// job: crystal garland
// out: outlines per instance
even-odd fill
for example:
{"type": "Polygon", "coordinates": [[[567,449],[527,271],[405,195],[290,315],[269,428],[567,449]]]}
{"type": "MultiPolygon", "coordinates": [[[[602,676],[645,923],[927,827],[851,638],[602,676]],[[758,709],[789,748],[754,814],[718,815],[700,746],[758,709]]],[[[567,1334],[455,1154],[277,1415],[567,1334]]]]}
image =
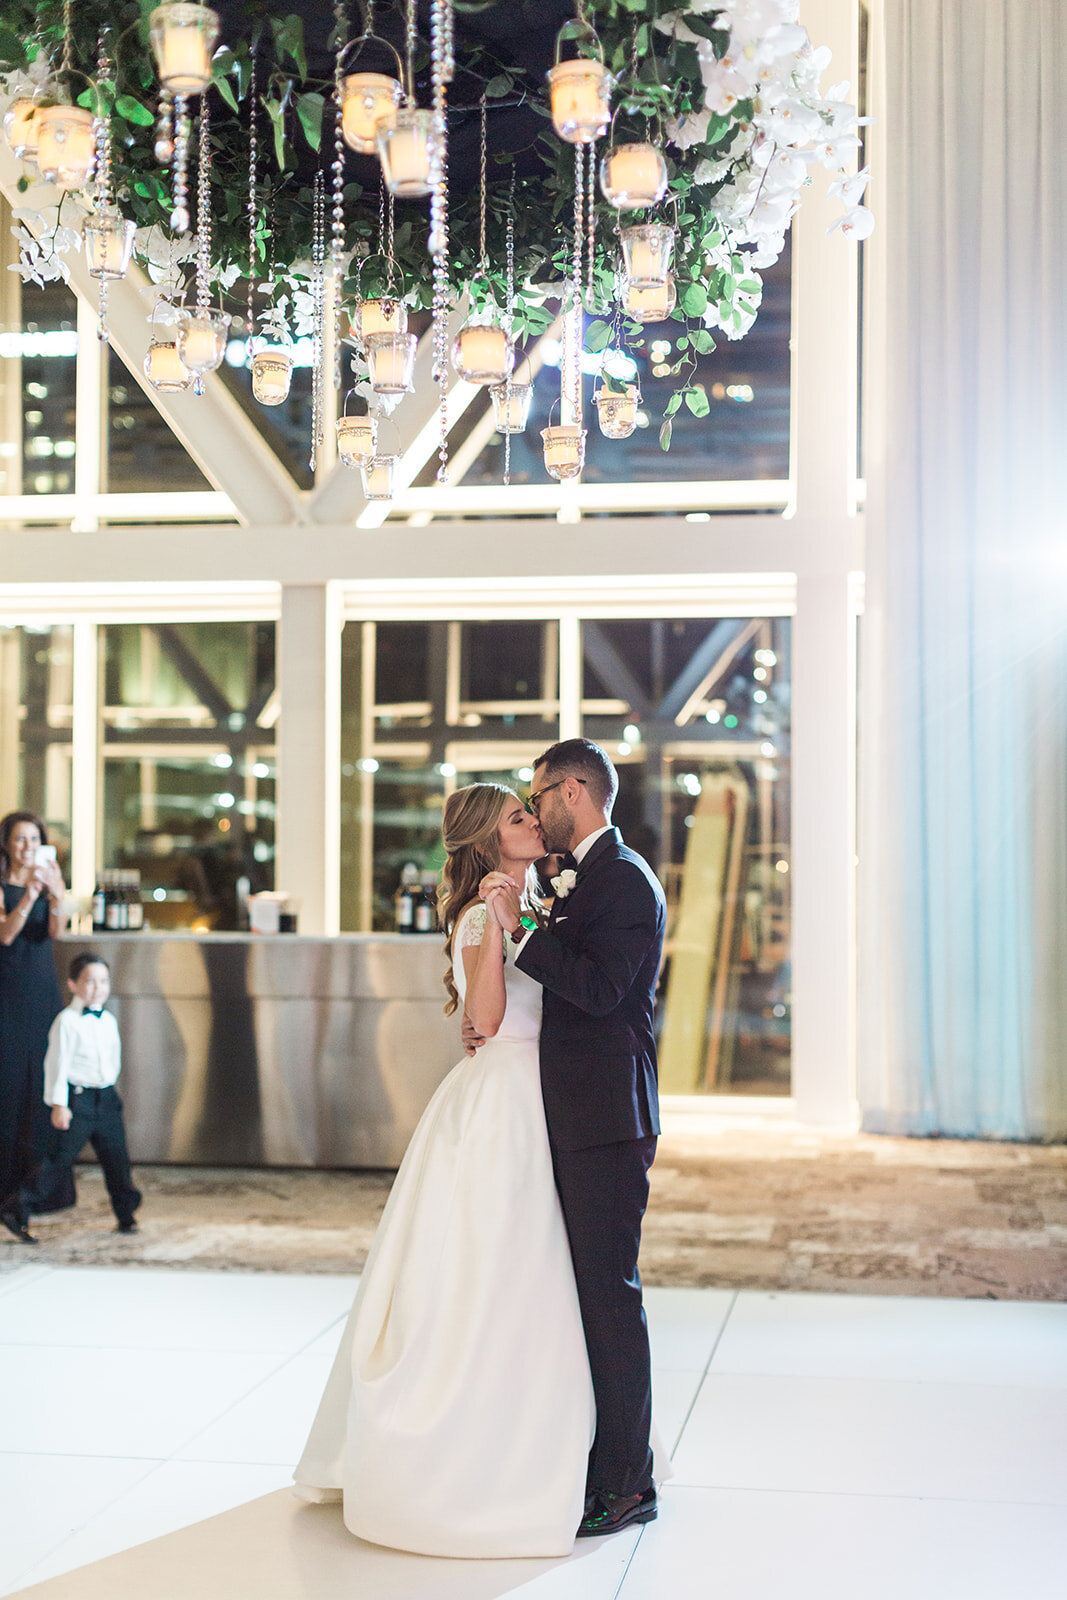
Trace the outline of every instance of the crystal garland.
{"type": "Polygon", "coordinates": [[[250,61],[249,109],[249,187],[247,207],[248,221],[247,333],[247,364],[251,368],[255,327],[255,312],[254,299],[256,268],[256,192],[257,170],[257,122],[256,115],[257,93],[257,59],[253,48],[250,61]]]}
{"type": "Polygon", "coordinates": [[[431,67],[433,108],[433,134],[438,146],[438,175],[431,198],[430,245],[433,263],[433,377],[440,390],[439,414],[440,424],[439,463],[436,474],[437,482],[447,483],[448,443],[448,346],[447,331],[449,304],[448,272],[447,113],[447,86],[454,73],[453,44],[453,21],[451,0],[432,0],[431,19],[431,67]]]}
{"type": "Polygon", "coordinates": [[[573,413],[571,420],[578,425],[581,421],[582,401],[581,362],[582,270],[585,239],[584,231],[585,163],[586,147],[581,143],[575,143],[574,224],[570,287],[570,327],[568,340],[570,401],[573,413]]]}
{"type": "Polygon", "coordinates": [[[332,166],[331,261],[332,287],[332,338],[334,388],[339,391],[342,383],[342,348],[341,325],[343,292],[345,231],[343,210],[344,170],[345,163],[342,116],[343,112],[343,84],[341,64],[347,22],[344,0],[335,0],[334,11],[337,48],[334,64],[334,152],[332,166]]]}
{"type": "Polygon", "coordinates": [[[319,450],[323,442],[325,331],[326,296],[325,289],[325,185],[323,175],[320,169],[315,176],[313,194],[312,253],[313,273],[312,282],[313,316],[312,400],[312,432],[309,466],[313,474],[316,470],[319,450]]]}
{"type": "MultiPolygon", "coordinates": [[[[513,336],[515,288],[514,273],[514,223],[515,169],[512,165],[506,222],[506,252],[505,327],[509,343],[513,336]]],[[[504,469],[503,480],[504,486],[510,486],[511,454],[511,406],[513,371],[510,367],[505,378],[505,403],[504,412],[508,425],[504,435],[504,469]]]]}
{"type": "Polygon", "coordinates": [[[196,309],[198,317],[207,311],[210,300],[211,276],[211,240],[212,228],[210,204],[210,120],[208,99],[205,93],[201,98],[200,112],[197,187],[197,232],[196,309]]]}
{"type": "MultiPolygon", "coordinates": [[[[111,149],[110,128],[106,118],[98,117],[95,127],[96,159],[95,202],[97,213],[106,213],[111,207],[111,149]]],[[[98,280],[98,340],[105,342],[111,337],[108,322],[108,276],[102,271],[98,280]]],[[[109,76],[109,63],[105,45],[105,33],[101,32],[98,41],[98,56],[97,63],[98,83],[103,84],[109,76]]]]}

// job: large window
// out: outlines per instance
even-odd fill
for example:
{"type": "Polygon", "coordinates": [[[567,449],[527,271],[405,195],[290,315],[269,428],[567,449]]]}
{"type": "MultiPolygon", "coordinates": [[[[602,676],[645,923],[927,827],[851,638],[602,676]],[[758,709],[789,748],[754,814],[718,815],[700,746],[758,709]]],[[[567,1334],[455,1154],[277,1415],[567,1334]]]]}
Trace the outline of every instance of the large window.
{"type": "Polygon", "coordinates": [[[71,626],[0,627],[0,814],[16,808],[32,810],[44,819],[65,871],[68,867],[71,811],[71,755],[73,679],[73,643],[71,626]]]}
{"type": "Polygon", "coordinates": [[[272,886],[275,830],[275,629],[273,623],[205,622],[180,624],[114,625],[102,629],[103,687],[103,866],[139,869],[152,925],[226,929],[237,926],[242,894],[272,886]]]}
{"type": "MultiPolygon", "coordinates": [[[[615,819],[627,841],[652,863],[668,895],[669,933],[661,996],[661,1072],[668,1093],[788,1094],[790,1086],[789,849],[789,621],[783,618],[630,618],[582,620],[580,706],[562,708],[611,753],[621,776],[615,819]]],[[[392,928],[394,898],[405,865],[436,873],[442,864],[441,815],[446,794],[465,783],[493,779],[527,792],[536,756],[559,736],[561,619],[493,621],[351,621],[343,641],[342,926],[351,930],[392,928]]]]}

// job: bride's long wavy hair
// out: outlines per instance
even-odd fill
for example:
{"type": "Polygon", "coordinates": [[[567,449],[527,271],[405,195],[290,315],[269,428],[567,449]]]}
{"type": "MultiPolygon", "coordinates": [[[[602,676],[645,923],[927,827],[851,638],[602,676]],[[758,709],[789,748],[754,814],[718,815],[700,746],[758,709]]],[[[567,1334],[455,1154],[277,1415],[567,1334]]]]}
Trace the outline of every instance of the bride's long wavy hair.
{"type": "MultiPolygon", "coordinates": [[[[460,998],[454,979],[453,942],[455,931],[464,912],[479,900],[478,889],[482,877],[500,867],[499,824],[506,804],[518,798],[511,789],[497,783],[477,783],[458,790],[450,796],[444,808],[443,840],[447,855],[437,895],[439,921],[446,933],[445,950],[449,965],[443,980],[449,998],[445,1006],[445,1015],[451,1015],[458,1009],[460,998]]],[[[532,865],[527,869],[522,899],[534,906],[537,884],[536,872],[532,865]]]]}

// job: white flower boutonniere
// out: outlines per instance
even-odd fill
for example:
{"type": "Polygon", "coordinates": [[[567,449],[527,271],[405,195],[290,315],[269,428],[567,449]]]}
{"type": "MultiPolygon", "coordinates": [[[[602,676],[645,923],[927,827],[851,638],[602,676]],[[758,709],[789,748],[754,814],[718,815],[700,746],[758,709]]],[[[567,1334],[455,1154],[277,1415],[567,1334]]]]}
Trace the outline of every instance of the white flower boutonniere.
{"type": "Polygon", "coordinates": [[[577,884],[577,872],[573,869],[566,869],[550,880],[557,899],[565,899],[577,884]]]}

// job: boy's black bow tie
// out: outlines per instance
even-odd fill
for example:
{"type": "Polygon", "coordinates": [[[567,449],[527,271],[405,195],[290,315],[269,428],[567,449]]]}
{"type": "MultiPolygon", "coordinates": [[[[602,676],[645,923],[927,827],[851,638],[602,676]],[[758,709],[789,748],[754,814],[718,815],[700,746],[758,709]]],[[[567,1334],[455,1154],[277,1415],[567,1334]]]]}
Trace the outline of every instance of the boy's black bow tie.
{"type": "Polygon", "coordinates": [[[101,1018],[104,1013],[104,1008],[95,1009],[88,1007],[84,1007],[81,1015],[93,1017],[101,1018]]]}

